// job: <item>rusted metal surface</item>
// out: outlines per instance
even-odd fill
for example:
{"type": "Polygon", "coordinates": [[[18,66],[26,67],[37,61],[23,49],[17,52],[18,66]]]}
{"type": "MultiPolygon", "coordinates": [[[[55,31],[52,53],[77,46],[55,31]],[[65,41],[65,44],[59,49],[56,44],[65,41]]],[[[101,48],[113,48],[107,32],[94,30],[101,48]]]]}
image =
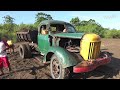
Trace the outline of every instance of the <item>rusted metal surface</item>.
{"type": "Polygon", "coordinates": [[[55,77],[55,78],[59,77],[60,71],[60,65],[58,60],[53,60],[52,64],[53,63],[52,65],[53,69],[53,73],[55,77]]]}
{"type": "Polygon", "coordinates": [[[80,47],[72,47],[68,46],[68,47],[65,48],[70,52],[74,52],[78,53],[80,50],[79,51],[80,47]]]}
{"type": "Polygon", "coordinates": [[[17,34],[28,34],[30,32],[17,32],[17,34]]]}
{"type": "Polygon", "coordinates": [[[30,31],[32,30],[27,30],[29,31],[23,31],[17,32],[17,37],[18,41],[25,41],[37,43],[37,37],[38,31],[36,30],[30,31]]]}
{"type": "Polygon", "coordinates": [[[82,73],[92,71],[98,67],[102,65],[108,64],[111,60],[111,57],[109,55],[105,54],[105,56],[101,58],[96,58],[98,59],[94,60],[83,61],[79,63],[75,66],[73,68],[73,72],[76,73],[82,73]]]}

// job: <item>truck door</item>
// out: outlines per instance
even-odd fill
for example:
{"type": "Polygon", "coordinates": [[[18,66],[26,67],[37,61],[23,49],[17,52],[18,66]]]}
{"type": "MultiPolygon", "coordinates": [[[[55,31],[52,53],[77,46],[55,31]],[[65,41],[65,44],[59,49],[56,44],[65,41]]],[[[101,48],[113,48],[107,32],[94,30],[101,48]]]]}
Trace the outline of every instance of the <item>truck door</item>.
{"type": "Polygon", "coordinates": [[[49,39],[48,30],[46,29],[46,25],[42,25],[40,28],[38,36],[38,47],[41,53],[44,54],[47,52],[50,46],[49,39]]]}

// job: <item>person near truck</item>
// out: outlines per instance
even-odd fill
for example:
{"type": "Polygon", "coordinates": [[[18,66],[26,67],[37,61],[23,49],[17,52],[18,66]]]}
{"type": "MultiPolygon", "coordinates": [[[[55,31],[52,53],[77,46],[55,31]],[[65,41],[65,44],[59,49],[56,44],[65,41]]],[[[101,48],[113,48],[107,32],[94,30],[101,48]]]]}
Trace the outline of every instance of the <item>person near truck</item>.
{"type": "Polygon", "coordinates": [[[68,32],[68,31],[65,25],[64,26],[63,32],[66,32],[64,33],[68,32]]]}
{"type": "Polygon", "coordinates": [[[7,40],[7,44],[9,45],[9,49],[8,50],[11,55],[12,51],[14,54],[14,45],[12,41],[13,40],[7,40]]]}
{"type": "Polygon", "coordinates": [[[0,68],[1,74],[0,75],[3,75],[4,74],[3,69],[4,68],[8,69],[9,73],[11,70],[11,69],[9,61],[7,55],[6,50],[9,49],[9,45],[7,43],[7,37],[5,36],[1,38],[0,41],[0,68]]]}

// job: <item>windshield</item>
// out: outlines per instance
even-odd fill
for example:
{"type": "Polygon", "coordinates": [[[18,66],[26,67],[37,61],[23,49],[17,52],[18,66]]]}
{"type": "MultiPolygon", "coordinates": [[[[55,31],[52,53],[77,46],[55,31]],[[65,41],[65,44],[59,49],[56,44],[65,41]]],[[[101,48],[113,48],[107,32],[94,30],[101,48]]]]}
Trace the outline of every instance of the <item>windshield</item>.
{"type": "Polygon", "coordinates": [[[75,27],[69,24],[66,24],[66,27],[69,33],[71,33],[76,32],[75,28],[73,28],[75,27]]]}

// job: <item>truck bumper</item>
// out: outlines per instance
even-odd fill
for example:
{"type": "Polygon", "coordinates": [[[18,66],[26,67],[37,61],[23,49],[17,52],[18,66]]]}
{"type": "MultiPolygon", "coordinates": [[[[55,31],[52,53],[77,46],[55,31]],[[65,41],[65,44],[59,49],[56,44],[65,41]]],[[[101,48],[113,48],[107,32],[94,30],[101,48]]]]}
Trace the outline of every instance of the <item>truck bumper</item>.
{"type": "Polygon", "coordinates": [[[75,66],[73,68],[73,72],[76,73],[82,73],[92,71],[98,67],[102,65],[104,65],[110,62],[111,60],[111,58],[109,57],[105,58],[99,58],[94,61],[91,62],[87,61],[83,61],[87,63],[87,64],[88,65],[84,66],[80,63],[79,63],[75,66]]]}

